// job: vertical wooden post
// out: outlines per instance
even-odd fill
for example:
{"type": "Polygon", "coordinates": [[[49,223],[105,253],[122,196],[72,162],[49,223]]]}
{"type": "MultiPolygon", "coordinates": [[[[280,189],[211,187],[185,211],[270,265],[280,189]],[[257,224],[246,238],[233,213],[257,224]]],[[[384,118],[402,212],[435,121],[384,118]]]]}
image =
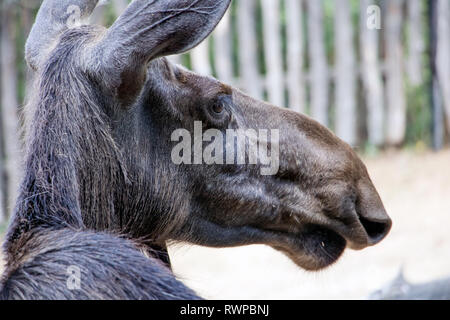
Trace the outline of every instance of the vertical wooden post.
{"type": "Polygon", "coordinates": [[[302,8],[303,0],[286,0],[287,36],[287,48],[288,52],[287,57],[288,69],[287,71],[289,99],[289,107],[293,110],[301,113],[305,112],[305,86],[303,74],[304,63],[303,28],[303,17],[302,8]]]}
{"type": "Polygon", "coordinates": [[[368,8],[375,3],[373,0],[361,0],[360,5],[360,41],[361,63],[361,73],[364,90],[367,109],[367,121],[368,141],[371,145],[380,146],[384,144],[384,88],[379,60],[379,37],[380,31],[376,29],[369,29],[367,23],[369,16],[368,8]]]}
{"type": "Polygon", "coordinates": [[[442,149],[444,141],[444,134],[443,111],[441,92],[439,85],[437,66],[438,32],[438,27],[439,5],[438,0],[430,0],[429,25],[430,23],[430,38],[431,48],[430,61],[431,65],[430,67],[432,75],[431,80],[431,92],[432,118],[432,131],[433,147],[436,151],[442,149]]]}
{"type": "Polygon", "coordinates": [[[263,92],[259,74],[257,48],[256,29],[255,21],[256,5],[256,0],[240,0],[237,2],[238,10],[238,15],[239,45],[239,54],[240,66],[241,82],[240,86],[249,94],[256,98],[260,99],[263,98],[263,92]]]}
{"type": "Polygon", "coordinates": [[[311,85],[311,116],[323,125],[328,125],[328,113],[329,91],[329,76],[327,58],[325,48],[324,33],[323,8],[322,1],[314,0],[307,0],[308,8],[308,24],[309,46],[310,71],[311,85]]]}
{"type": "Polygon", "coordinates": [[[437,51],[436,53],[437,75],[442,95],[442,101],[444,110],[446,117],[447,128],[450,134],[450,4],[449,0],[439,0],[437,6],[438,6],[437,39],[437,51]]]}
{"type": "Polygon", "coordinates": [[[99,4],[94,10],[89,18],[89,22],[90,24],[101,25],[105,25],[105,19],[106,5],[105,3],[99,2],[99,4]]]}
{"type": "Polygon", "coordinates": [[[173,55],[166,58],[170,59],[168,60],[174,64],[182,64],[182,62],[181,55],[173,55]]]}
{"type": "MultiPolygon", "coordinates": [[[[35,1],[31,1],[24,7],[22,2],[21,4],[23,7],[21,11],[21,28],[20,32],[24,39],[27,38],[32,28],[34,21],[35,11],[39,7],[39,2],[35,1]]],[[[34,71],[25,63],[26,72],[25,79],[25,92],[24,97],[27,97],[28,91],[29,93],[32,85],[33,85],[34,71]]]]}
{"type": "Polygon", "coordinates": [[[13,208],[17,192],[19,186],[21,157],[20,156],[18,111],[17,84],[16,61],[15,44],[13,36],[14,32],[13,28],[14,22],[13,5],[4,2],[2,5],[1,17],[0,54],[1,86],[0,93],[1,99],[4,141],[5,143],[5,167],[7,175],[7,207],[8,211],[13,208]]]}
{"type": "Polygon", "coordinates": [[[357,134],[356,86],[356,73],[355,50],[353,43],[353,25],[349,0],[335,0],[335,40],[336,56],[335,69],[336,73],[335,78],[336,97],[335,95],[336,115],[335,132],[342,139],[351,145],[355,145],[358,141],[357,134]]]}
{"type": "Polygon", "coordinates": [[[280,0],[262,0],[263,21],[264,31],[264,44],[266,61],[267,79],[267,84],[268,100],[272,103],[279,106],[285,106],[284,91],[284,81],[281,39],[280,12],[280,0]]]}
{"type": "Polygon", "coordinates": [[[125,10],[128,6],[128,4],[129,4],[127,0],[113,0],[113,5],[116,16],[117,17],[119,17],[125,10]]]}
{"type": "Polygon", "coordinates": [[[231,14],[229,10],[219,24],[214,33],[215,55],[215,65],[218,79],[226,83],[231,84],[233,80],[232,52],[231,23],[231,14]]]}
{"type": "Polygon", "coordinates": [[[423,28],[423,0],[408,0],[407,3],[408,12],[409,40],[408,42],[409,46],[409,52],[407,62],[407,72],[411,85],[418,86],[423,84],[422,63],[425,46],[423,28]]]}
{"type": "Polygon", "coordinates": [[[196,72],[203,75],[211,75],[212,71],[209,58],[209,43],[208,39],[207,39],[190,52],[192,64],[192,69],[196,72]]]}
{"type": "Polygon", "coordinates": [[[403,69],[404,61],[402,39],[402,23],[403,19],[402,14],[403,0],[390,0],[386,2],[387,7],[386,18],[386,76],[387,80],[386,84],[387,120],[386,140],[389,145],[399,145],[403,143],[406,132],[406,101],[404,83],[404,67],[403,69]]]}

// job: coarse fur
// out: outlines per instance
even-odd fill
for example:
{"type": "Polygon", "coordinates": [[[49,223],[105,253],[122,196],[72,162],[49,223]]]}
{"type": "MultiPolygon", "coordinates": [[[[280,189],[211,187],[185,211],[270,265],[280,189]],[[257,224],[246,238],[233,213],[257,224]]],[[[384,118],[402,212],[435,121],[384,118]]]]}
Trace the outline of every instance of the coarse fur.
{"type": "MultiPolygon", "coordinates": [[[[66,44],[57,47],[37,83],[40,95],[27,106],[32,122],[27,133],[27,149],[26,173],[5,245],[6,259],[8,263],[0,298],[13,299],[198,299],[195,293],[176,280],[170,270],[157,259],[144,255],[143,251],[153,253],[144,245],[145,241],[134,242],[117,236],[124,229],[122,217],[116,214],[118,194],[129,192],[125,189],[130,183],[121,153],[109,130],[111,124],[101,107],[104,101],[99,101],[92,85],[66,62],[72,60],[77,51],[74,47],[83,44],[75,42],[74,37],[85,40],[90,30],[70,30],[60,41],[66,44]],[[68,276],[67,271],[70,266],[82,267],[82,290],[68,290],[67,283],[68,276]],[[91,232],[87,230],[105,230],[111,233],[91,232]],[[101,182],[100,177],[108,178],[101,182]]],[[[127,203],[122,203],[120,213],[126,213],[122,208],[127,203]]],[[[129,221],[133,220],[138,223],[137,218],[129,217],[129,221]]]]}
{"type": "MultiPolygon", "coordinates": [[[[135,0],[112,27],[82,26],[69,29],[51,21],[59,12],[64,15],[71,0],[46,0],[43,5],[27,44],[27,61],[36,72],[36,82],[27,110],[25,174],[4,247],[7,263],[0,296],[5,299],[135,299],[196,298],[195,294],[176,279],[151,248],[165,248],[167,241],[182,241],[214,247],[228,247],[252,244],[266,244],[286,254],[300,267],[310,270],[318,270],[333,264],[347,247],[361,249],[380,242],[390,230],[391,222],[363,164],[354,151],[327,129],[309,117],[250,98],[240,91],[209,77],[203,77],[171,63],[163,56],[186,51],[201,42],[215,27],[227,9],[230,1],[200,0],[189,2],[180,0],[154,1],[135,0]],[[240,164],[228,165],[176,165],[171,159],[172,133],[180,127],[194,133],[194,121],[202,121],[204,130],[213,128],[221,132],[231,129],[280,130],[280,168],[274,176],[260,175],[261,165],[240,164]],[[81,288],[75,291],[67,289],[67,269],[77,265],[82,271],[81,288]]],[[[97,1],[73,0],[80,5],[82,16],[88,16],[97,1]]]]}
{"type": "Polygon", "coordinates": [[[29,238],[22,237],[17,244],[15,262],[17,266],[11,266],[5,276],[6,280],[0,293],[0,299],[66,299],[79,300],[94,299],[99,300],[124,298],[137,300],[150,299],[167,300],[180,299],[197,300],[197,296],[174,277],[170,270],[154,259],[150,260],[141,253],[132,242],[104,233],[75,230],[68,228],[57,230],[45,229],[35,229],[25,235],[29,238]],[[70,267],[80,268],[80,289],[74,288],[69,291],[70,267]]]}

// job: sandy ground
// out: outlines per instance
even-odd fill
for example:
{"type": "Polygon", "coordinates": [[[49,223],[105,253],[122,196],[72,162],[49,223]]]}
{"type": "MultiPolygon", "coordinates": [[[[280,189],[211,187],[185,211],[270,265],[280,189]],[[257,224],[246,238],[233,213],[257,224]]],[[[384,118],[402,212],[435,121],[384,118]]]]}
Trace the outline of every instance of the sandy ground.
{"type": "Polygon", "coordinates": [[[179,278],[204,297],[212,299],[364,299],[371,292],[381,287],[395,277],[402,265],[407,278],[413,282],[422,282],[450,275],[450,150],[439,153],[390,152],[374,158],[365,159],[374,182],[394,223],[392,231],[387,239],[375,247],[361,251],[347,251],[339,262],[329,269],[316,273],[309,273],[299,269],[283,255],[265,246],[253,246],[230,249],[211,249],[187,245],[178,245],[170,249],[175,272],[179,278]]]}
{"type": "Polygon", "coordinates": [[[265,246],[253,246],[234,249],[211,249],[192,246],[178,246],[170,249],[176,274],[187,284],[205,297],[216,299],[362,299],[392,280],[403,266],[406,277],[412,282],[422,282],[450,275],[450,150],[439,153],[390,152],[375,158],[365,159],[372,178],[394,223],[393,228],[388,238],[378,246],[360,251],[347,251],[339,262],[327,270],[316,273],[311,273],[300,270],[284,256],[265,246]]]}

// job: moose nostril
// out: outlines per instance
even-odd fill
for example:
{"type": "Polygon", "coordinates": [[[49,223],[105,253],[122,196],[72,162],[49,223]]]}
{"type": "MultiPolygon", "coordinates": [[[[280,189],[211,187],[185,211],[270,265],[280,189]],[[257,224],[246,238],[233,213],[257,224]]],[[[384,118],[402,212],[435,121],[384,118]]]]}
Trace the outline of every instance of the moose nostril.
{"type": "Polygon", "coordinates": [[[369,238],[370,245],[371,244],[375,244],[381,241],[388,233],[391,227],[391,221],[389,220],[383,222],[377,221],[372,221],[362,216],[359,216],[360,221],[362,225],[366,231],[369,238]]]}

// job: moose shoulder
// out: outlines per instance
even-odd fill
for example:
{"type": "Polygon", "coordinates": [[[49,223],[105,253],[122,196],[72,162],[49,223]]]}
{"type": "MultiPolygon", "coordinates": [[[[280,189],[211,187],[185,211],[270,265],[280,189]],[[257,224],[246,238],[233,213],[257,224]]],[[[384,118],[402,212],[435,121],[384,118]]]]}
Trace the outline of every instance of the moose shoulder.
{"type": "MultiPolygon", "coordinates": [[[[4,248],[7,259],[7,267],[1,286],[0,297],[6,299],[24,298],[49,299],[194,299],[195,294],[178,281],[153,253],[152,248],[165,246],[166,241],[182,241],[214,247],[266,244],[286,254],[300,267],[316,271],[335,263],[346,247],[361,249],[380,242],[390,230],[391,222],[363,164],[353,150],[324,127],[306,116],[256,100],[214,79],[200,76],[168,62],[165,56],[189,50],[205,39],[221,19],[231,1],[205,0],[133,1],[122,16],[108,30],[98,26],[68,27],[69,7],[77,6],[81,18],[88,17],[98,2],[90,0],[45,0],[27,43],[26,57],[29,64],[37,73],[37,81],[27,109],[27,122],[25,174],[4,248]],[[194,135],[196,122],[201,122],[204,129],[224,133],[228,130],[262,130],[278,132],[278,170],[270,175],[261,175],[262,163],[175,163],[172,158],[174,143],[171,139],[173,132],[182,129],[194,135]],[[84,280],[75,291],[67,287],[67,271],[77,267],[84,280]]],[[[260,135],[254,135],[257,144],[267,144],[260,135]]],[[[225,145],[236,145],[229,138],[225,145]]],[[[230,150],[224,146],[225,157],[230,150]]]]}

